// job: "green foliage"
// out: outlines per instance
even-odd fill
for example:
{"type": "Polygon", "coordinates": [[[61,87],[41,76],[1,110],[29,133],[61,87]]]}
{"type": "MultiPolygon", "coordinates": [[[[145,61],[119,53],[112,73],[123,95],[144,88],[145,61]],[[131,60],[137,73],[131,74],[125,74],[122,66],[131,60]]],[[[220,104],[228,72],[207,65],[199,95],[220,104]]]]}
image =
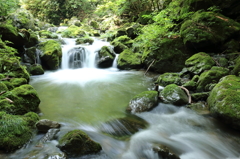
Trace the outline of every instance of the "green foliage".
{"type": "Polygon", "coordinates": [[[18,7],[19,1],[20,0],[1,0],[0,11],[0,17],[3,16],[5,16],[12,12],[18,7]]]}

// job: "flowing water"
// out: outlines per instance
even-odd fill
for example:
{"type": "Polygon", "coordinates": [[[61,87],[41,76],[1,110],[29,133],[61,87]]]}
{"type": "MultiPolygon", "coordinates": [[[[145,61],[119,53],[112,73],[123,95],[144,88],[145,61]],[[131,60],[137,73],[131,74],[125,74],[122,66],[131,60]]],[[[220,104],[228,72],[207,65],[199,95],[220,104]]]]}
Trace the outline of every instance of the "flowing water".
{"type": "MultiPolygon", "coordinates": [[[[143,72],[137,71],[121,71],[116,68],[116,59],[114,60],[112,68],[104,69],[100,69],[96,68],[97,51],[103,46],[109,46],[109,43],[96,39],[93,45],[75,45],[74,39],[64,39],[66,43],[63,47],[63,51],[62,68],[56,71],[47,72],[43,75],[32,77],[31,83],[37,91],[41,100],[40,109],[42,119],[48,119],[60,122],[62,126],[58,135],[62,136],[67,132],[71,130],[78,129],[84,130],[94,140],[100,143],[103,149],[99,154],[77,157],[80,159],[159,159],[158,155],[152,149],[153,145],[163,144],[172,150],[183,159],[235,159],[240,158],[240,145],[239,137],[231,132],[224,132],[214,119],[210,117],[205,117],[197,114],[188,108],[175,106],[161,103],[155,108],[149,112],[135,114],[149,123],[149,127],[131,135],[128,139],[118,139],[101,133],[100,128],[101,124],[112,119],[126,117],[125,109],[130,99],[135,95],[143,91],[151,89],[151,79],[143,76],[143,72]]],[[[40,149],[35,146],[41,135],[36,135],[31,144],[7,157],[9,158],[29,158],[30,153],[35,152],[32,158],[41,159],[49,158],[47,154],[53,154],[61,152],[56,147],[58,141],[54,140],[46,143],[44,147],[40,149]]]]}

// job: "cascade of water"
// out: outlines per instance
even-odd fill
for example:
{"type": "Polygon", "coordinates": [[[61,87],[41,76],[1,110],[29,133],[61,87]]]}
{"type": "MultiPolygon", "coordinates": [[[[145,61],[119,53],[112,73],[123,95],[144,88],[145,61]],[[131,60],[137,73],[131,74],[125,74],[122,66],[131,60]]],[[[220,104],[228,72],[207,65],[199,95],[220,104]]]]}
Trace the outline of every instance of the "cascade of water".
{"type": "Polygon", "coordinates": [[[115,68],[117,68],[117,62],[119,54],[116,54],[116,56],[113,62],[113,63],[112,67],[115,68]]]}

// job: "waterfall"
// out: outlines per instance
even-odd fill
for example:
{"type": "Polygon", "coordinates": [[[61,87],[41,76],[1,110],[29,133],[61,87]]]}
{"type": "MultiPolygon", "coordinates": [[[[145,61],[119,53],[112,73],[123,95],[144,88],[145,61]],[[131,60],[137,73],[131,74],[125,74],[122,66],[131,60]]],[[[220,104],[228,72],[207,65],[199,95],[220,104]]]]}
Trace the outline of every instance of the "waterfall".
{"type": "Polygon", "coordinates": [[[119,54],[116,54],[116,56],[113,62],[112,68],[117,68],[117,62],[119,54]]]}
{"type": "Polygon", "coordinates": [[[94,41],[92,45],[76,45],[75,42],[76,39],[63,38],[66,44],[64,45],[63,46],[62,50],[63,52],[61,68],[63,69],[67,69],[86,68],[96,68],[96,61],[98,57],[97,55],[99,50],[104,46],[108,46],[111,45],[107,42],[102,41],[96,38],[94,38],[94,41]]]}

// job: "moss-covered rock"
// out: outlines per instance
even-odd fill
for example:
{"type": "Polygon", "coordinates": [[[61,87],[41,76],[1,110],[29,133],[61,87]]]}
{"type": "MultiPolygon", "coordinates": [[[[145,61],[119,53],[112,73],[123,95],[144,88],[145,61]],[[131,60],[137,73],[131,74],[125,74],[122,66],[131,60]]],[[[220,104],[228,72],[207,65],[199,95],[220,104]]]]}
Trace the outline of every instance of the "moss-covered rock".
{"type": "Polygon", "coordinates": [[[38,116],[37,114],[32,112],[30,113],[25,114],[24,116],[12,115],[6,113],[2,111],[0,113],[0,149],[5,151],[8,152],[13,151],[20,148],[31,139],[32,135],[32,128],[33,130],[35,124],[38,120],[38,116]]]}
{"type": "Polygon", "coordinates": [[[28,81],[24,78],[12,78],[11,80],[10,78],[10,82],[13,87],[18,87],[25,84],[28,84],[28,81]]]}
{"type": "Polygon", "coordinates": [[[34,32],[30,30],[28,30],[30,34],[30,36],[28,40],[28,43],[24,46],[27,48],[32,47],[38,44],[39,42],[38,35],[34,32]]]}
{"type": "Polygon", "coordinates": [[[0,82],[0,93],[2,93],[8,91],[8,87],[2,82],[0,82]]]}
{"type": "Polygon", "coordinates": [[[145,91],[133,97],[129,103],[128,107],[125,109],[128,111],[134,113],[147,111],[153,108],[158,105],[158,92],[156,91],[145,91]]]}
{"type": "Polygon", "coordinates": [[[37,52],[36,47],[29,47],[31,48],[27,48],[25,51],[25,53],[23,57],[22,58],[23,62],[31,64],[35,64],[36,62],[37,57],[36,56],[36,50],[37,52]]]}
{"type": "Polygon", "coordinates": [[[29,66],[29,73],[32,75],[40,75],[44,74],[44,69],[43,71],[42,65],[38,64],[34,64],[34,65],[29,66]]]}
{"type": "Polygon", "coordinates": [[[193,110],[199,114],[202,115],[210,114],[208,104],[207,106],[206,102],[198,102],[196,103],[192,103],[189,105],[187,107],[193,110]]]}
{"type": "Polygon", "coordinates": [[[126,28],[126,30],[127,36],[131,38],[131,39],[135,39],[138,35],[140,32],[140,30],[142,27],[143,26],[138,23],[135,23],[130,26],[126,28]]]}
{"type": "Polygon", "coordinates": [[[114,46],[114,50],[116,53],[120,53],[126,49],[131,48],[133,43],[133,40],[128,37],[127,35],[123,35],[123,36],[118,37],[114,39],[111,43],[111,45],[112,45],[114,46]]]}
{"type": "Polygon", "coordinates": [[[240,76],[240,55],[235,61],[235,65],[233,71],[231,72],[235,75],[240,76]]]}
{"type": "Polygon", "coordinates": [[[197,91],[209,91],[206,88],[207,85],[211,83],[216,83],[218,82],[220,78],[229,74],[229,70],[225,68],[221,67],[213,66],[211,69],[205,72],[204,72],[201,74],[197,83],[197,91]]]}
{"type": "Polygon", "coordinates": [[[61,45],[57,42],[53,40],[48,40],[48,41],[40,43],[38,49],[42,51],[41,57],[42,65],[42,66],[46,68],[46,69],[55,70],[59,68],[62,56],[62,52],[61,45]]]}
{"type": "Polygon", "coordinates": [[[49,31],[45,30],[41,30],[40,32],[39,30],[39,36],[42,38],[54,39],[58,39],[58,35],[49,31]]]}
{"type": "Polygon", "coordinates": [[[91,26],[95,29],[99,29],[99,25],[98,22],[94,21],[92,21],[90,22],[90,26],[91,26]]]}
{"type": "Polygon", "coordinates": [[[203,12],[199,11],[194,14],[191,19],[184,22],[181,27],[181,35],[183,38],[184,43],[187,47],[197,51],[212,51],[216,52],[221,51],[219,45],[221,46],[227,40],[239,34],[240,28],[240,24],[218,13],[210,12],[203,12]]]}
{"type": "Polygon", "coordinates": [[[82,44],[86,43],[91,44],[94,42],[94,39],[89,37],[81,37],[76,39],[76,44],[82,44]]]}
{"type": "Polygon", "coordinates": [[[210,112],[220,118],[223,122],[228,124],[228,125],[240,130],[240,81],[240,77],[238,77],[234,75],[229,75],[227,76],[222,78],[220,81],[214,88],[210,93],[210,95],[207,100],[208,104],[210,108],[210,112]]]}
{"type": "Polygon", "coordinates": [[[71,25],[71,26],[61,32],[62,37],[75,38],[79,37],[83,37],[87,35],[85,31],[79,27],[74,25],[71,25]]]}
{"type": "Polygon", "coordinates": [[[84,132],[80,130],[73,130],[64,135],[59,141],[59,145],[56,147],[59,147],[61,151],[65,152],[69,157],[73,157],[85,155],[89,154],[93,154],[98,152],[102,149],[100,145],[89,138],[87,134],[84,132]]]}
{"type": "Polygon", "coordinates": [[[162,86],[166,86],[170,84],[172,84],[181,85],[181,81],[180,74],[178,73],[165,73],[161,75],[160,75],[157,80],[156,83],[157,83],[162,86]]]}
{"type": "Polygon", "coordinates": [[[167,85],[160,93],[160,97],[163,102],[166,103],[174,104],[175,105],[180,106],[188,104],[188,97],[184,91],[179,87],[175,84],[169,84],[171,85],[167,85]]]}
{"type": "Polygon", "coordinates": [[[202,92],[200,93],[192,93],[191,96],[193,101],[206,101],[207,97],[208,99],[209,93],[210,92],[202,92]]]}
{"type": "Polygon", "coordinates": [[[40,103],[40,100],[38,96],[36,90],[30,85],[26,84],[15,88],[12,90],[7,92],[0,96],[0,110],[12,114],[18,115],[22,115],[29,112],[36,112],[38,111],[38,107],[40,103]]]}
{"type": "Polygon", "coordinates": [[[103,46],[99,52],[98,53],[99,58],[97,62],[97,66],[100,68],[104,68],[111,67],[115,58],[116,55],[115,54],[112,49],[108,46],[103,46]]]}
{"type": "Polygon", "coordinates": [[[187,66],[187,70],[193,74],[199,75],[201,73],[206,70],[213,68],[211,67],[215,65],[215,61],[207,54],[203,52],[201,52],[196,54],[195,54],[189,58],[185,61],[185,65],[187,66]]]}
{"type": "Polygon", "coordinates": [[[160,73],[173,72],[180,72],[184,67],[184,63],[186,59],[190,57],[190,56],[183,43],[181,38],[173,38],[175,39],[163,38],[158,45],[158,49],[154,50],[155,51],[147,50],[149,51],[144,51],[142,58],[142,60],[146,68],[154,61],[154,62],[151,67],[150,70],[160,73]]]}
{"type": "Polygon", "coordinates": [[[135,53],[133,52],[129,49],[125,50],[119,55],[117,62],[117,67],[120,69],[138,69],[142,68],[142,64],[141,59],[142,55],[139,53],[135,53]]]}
{"type": "Polygon", "coordinates": [[[189,90],[192,91],[196,90],[197,83],[192,80],[188,81],[187,82],[183,84],[183,88],[184,87],[189,90]]]}
{"type": "Polygon", "coordinates": [[[14,78],[24,78],[28,81],[29,81],[29,77],[30,78],[28,73],[25,68],[21,65],[20,64],[19,59],[15,57],[14,57],[2,56],[4,57],[0,57],[0,73],[1,73],[6,76],[14,78]]]}
{"type": "Polygon", "coordinates": [[[73,16],[72,18],[67,21],[68,26],[74,25],[80,27],[81,26],[81,22],[77,17],[73,16]]]}

